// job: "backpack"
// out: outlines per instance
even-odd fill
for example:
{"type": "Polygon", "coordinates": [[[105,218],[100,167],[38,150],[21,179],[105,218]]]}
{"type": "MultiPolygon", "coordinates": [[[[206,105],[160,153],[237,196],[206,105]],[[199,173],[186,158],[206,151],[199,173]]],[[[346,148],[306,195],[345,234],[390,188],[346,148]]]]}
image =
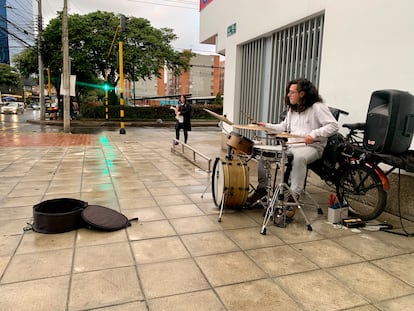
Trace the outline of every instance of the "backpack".
{"type": "Polygon", "coordinates": [[[41,233],[62,233],[82,228],[93,229],[103,231],[113,231],[122,229],[131,225],[131,221],[139,219],[137,217],[130,220],[123,214],[109,208],[97,205],[90,205],[84,201],[68,198],[59,198],[43,201],[33,206],[33,219],[32,223],[28,223],[24,231],[32,230],[41,233]]]}

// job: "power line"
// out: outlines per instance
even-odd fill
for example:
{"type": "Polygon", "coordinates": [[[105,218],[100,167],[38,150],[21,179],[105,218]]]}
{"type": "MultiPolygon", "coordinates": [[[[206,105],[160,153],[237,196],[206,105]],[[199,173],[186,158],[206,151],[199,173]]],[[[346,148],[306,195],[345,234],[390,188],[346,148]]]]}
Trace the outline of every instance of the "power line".
{"type": "Polygon", "coordinates": [[[19,37],[12,33],[8,31],[9,30],[5,28],[0,26],[0,30],[5,33],[6,33],[11,36],[17,40],[21,42],[27,47],[31,47],[32,45],[28,43],[19,37]]]}
{"type": "Polygon", "coordinates": [[[172,4],[164,3],[160,3],[148,1],[140,0],[129,0],[127,1],[134,2],[143,3],[147,4],[151,4],[160,6],[164,6],[182,8],[187,9],[198,10],[198,7],[196,3],[190,1],[166,0],[165,1],[171,2],[179,4],[183,4],[184,6],[172,4]],[[194,4],[193,5],[193,6],[190,5],[194,4]]]}

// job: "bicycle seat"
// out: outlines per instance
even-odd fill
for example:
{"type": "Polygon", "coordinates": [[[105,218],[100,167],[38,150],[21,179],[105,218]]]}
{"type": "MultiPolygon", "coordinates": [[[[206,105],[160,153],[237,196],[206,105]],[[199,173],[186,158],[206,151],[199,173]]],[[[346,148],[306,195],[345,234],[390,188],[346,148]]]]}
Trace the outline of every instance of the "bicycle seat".
{"type": "Polygon", "coordinates": [[[343,110],[336,108],[332,107],[328,107],[332,114],[338,122],[340,114],[349,115],[349,113],[343,110]]]}
{"type": "Polygon", "coordinates": [[[364,130],[365,128],[365,123],[354,123],[350,124],[346,123],[347,124],[343,124],[343,127],[347,128],[351,130],[364,130]]]}

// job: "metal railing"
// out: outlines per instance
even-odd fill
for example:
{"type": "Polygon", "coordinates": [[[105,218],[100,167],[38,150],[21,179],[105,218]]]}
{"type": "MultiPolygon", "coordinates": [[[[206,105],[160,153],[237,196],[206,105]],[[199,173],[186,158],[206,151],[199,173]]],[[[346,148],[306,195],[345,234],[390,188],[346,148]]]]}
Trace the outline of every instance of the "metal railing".
{"type": "Polygon", "coordinates": [[[183,143],[177,139],[173,139],[172,144],[171,152],[173,152],[182,156],[201,169],[209,173],[211,172],[211,167],[212,159],[209,157],[203,154],[194,148],[187,144],[183,143]],[[207,161],[207,169],[201,165],[200,161],[197,161],[197,156],[207,161]],[[190,158],[188,155],[188,151],[186,154],[186,150],[189,150],[192,156],[190,158]]]}

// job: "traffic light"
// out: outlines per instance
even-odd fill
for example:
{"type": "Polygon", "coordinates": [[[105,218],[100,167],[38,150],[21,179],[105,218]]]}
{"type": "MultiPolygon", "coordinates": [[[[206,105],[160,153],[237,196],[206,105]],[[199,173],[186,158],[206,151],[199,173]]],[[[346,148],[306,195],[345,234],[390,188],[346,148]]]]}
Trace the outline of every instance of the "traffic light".
{"type": "Polygon", "coordinates": [[[126,19],[125,15],[121,14],[120,13],[119,19],[120,17],[120,31],[125,31],[126,29],[126,19]]]}
{"type": "Polygon", "coordinates": [[[106,92],[110,90],[111,87],[110,86],[108,83],[105,83],[103,86],[103,90],[106,92]]]}

